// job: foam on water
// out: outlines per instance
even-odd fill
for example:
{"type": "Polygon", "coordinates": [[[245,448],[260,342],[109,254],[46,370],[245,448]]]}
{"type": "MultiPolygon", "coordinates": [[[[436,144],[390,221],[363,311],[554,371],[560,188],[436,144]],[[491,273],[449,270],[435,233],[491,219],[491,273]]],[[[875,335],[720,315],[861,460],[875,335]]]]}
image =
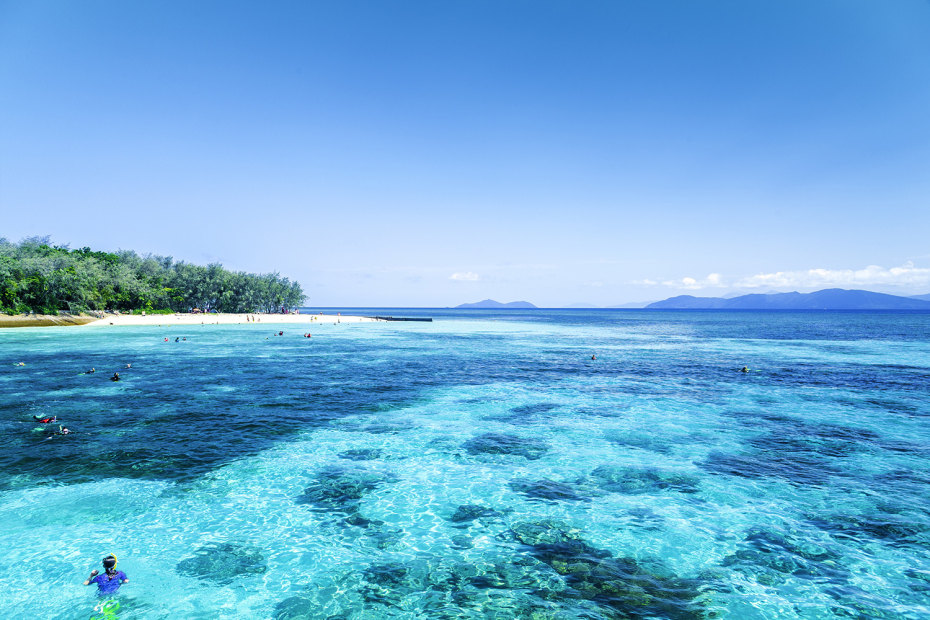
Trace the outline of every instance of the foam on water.
{"type": "Polygon", "coordinates": [[[930,614],[930,429],[930,316],[912,314],[541,312],[531,313],[447,313],[434,323],[289,326],[280,338],[267,326],[196,326],[191,328],[27,329],[0,331],[0,558],[9,568],[0,579],[3,617],[89,618],[98,600],[79,584],[106,553],[115,552],[132,582],[121,590],[119,618],[312,617],[768,618],[919,617],[930,614]],[[57,415],[75,434],[45,438],[32,416],[57,415]]]}

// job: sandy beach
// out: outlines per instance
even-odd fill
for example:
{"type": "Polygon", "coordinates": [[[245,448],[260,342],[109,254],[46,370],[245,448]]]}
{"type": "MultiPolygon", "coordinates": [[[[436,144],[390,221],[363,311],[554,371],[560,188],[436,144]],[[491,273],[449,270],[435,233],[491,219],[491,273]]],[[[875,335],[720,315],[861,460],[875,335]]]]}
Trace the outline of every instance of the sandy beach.
{"type": "Polygon", "coordinates": [[[203,314],[177,313],[175,314],[135,315],[108,315],[102,318],[86,316],[20,315],[10,316],[0,314],[0,327],[82,326],[87,327],[198,325],[223,324],[250,324],[254,322],[264,324],[294,324],[375,322],[379,319],[359,316],[346,316],[335,314],[203,314]]]}
{"type": "Polygon", "coordinates": [[[139,315],[113,315],[87,323],[85,327],[133,326],[209,325],[214,324],[250,324],[254,322],[258,324],[297,324],[373,322],[378,320],[370,317],[321,314],[201,314],[178,313],[179,314],[139,315]]]}
{"type": "Polygon", "coordinates": [[[76,315],[61,315],[63,316],[34,314],[12,315],[0,314],[0,328],[33,327],[68,326],[89,324],[100,319],[90,316],[76,315]]]}

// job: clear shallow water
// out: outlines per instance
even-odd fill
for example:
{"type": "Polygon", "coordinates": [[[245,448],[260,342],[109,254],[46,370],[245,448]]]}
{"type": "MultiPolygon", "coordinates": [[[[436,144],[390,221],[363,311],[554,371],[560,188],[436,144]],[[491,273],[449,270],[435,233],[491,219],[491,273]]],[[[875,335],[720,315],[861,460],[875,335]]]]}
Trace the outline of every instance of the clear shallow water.
{"type": "Polygon", "coordinates": [[[3,617],[90,618],[99,600],[81,582],[105,553],[115,553],[132,581],[120,593],[118,618],[457,618],[461,617],[614,618],[922,618],[930,609],[930,315],[887,313],[767,313],[588,311],[477,312],[392,310],[365,314],[431,315],[434,323],[142,328],[55,328],[0,330],[0,556],[3,617]],[[57,415],[75,433],[48,439],[31,416],[57,415]],[[124,381],[107,380],[118,369],[124,381]]]}

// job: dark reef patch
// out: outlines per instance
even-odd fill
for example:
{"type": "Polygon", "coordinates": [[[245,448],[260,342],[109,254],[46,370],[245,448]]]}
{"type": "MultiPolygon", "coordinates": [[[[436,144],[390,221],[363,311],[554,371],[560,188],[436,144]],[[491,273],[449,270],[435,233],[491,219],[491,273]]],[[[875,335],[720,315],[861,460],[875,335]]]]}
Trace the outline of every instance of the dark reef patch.
{"type": "Polygon", "coordinates": [[[537,499],[554,502],[559,501],[589,501],[589,497],[579,493],[576,486],[547,479],[537,480],[514,480],[508,485],[511,489],[532,499],[537,499]]]}
{"type": "Polygon", "coordinates": [[[338,457],[347,460],[358,461],[377,460],[382,458],[383,450],[376,448],[370,448],[368,449],[352,449],[344,451],[338,454],[338,457]]]}
{"type": "Polygon", "coordinates": [[[535,404],[518,406],[510,409],[512,413],[520,415],[533,415],[546,413],[559,407],[559,405],[552,403],[539,403],[535,404]]]}
{"type": "Polygon", "coordinates": [[[357,511],[361,500],[365,495],[384,484],[397,482],[398,478],[393,474],[371,470],[338,466],[329,466],[317,473],[314,483],[307,487],[297,499],[295,503],[313,505],[317,510],[347,513],[353,513],[357,511]]]}
{"type": "Polygon", "coordinates": [[[555,521],[545,520],[513,524],[511,532],[516,540],[527,547],[530,555],[563,577],[566,588],[565,592],[539,593],[550,600],[569,599],[584,599],[596,604],[606,617],[642,619],[653,618],[666,618],[672,620],[694,620],[705,617],[697,601],[700,594],[697,581],[678,577],[657,560],[638,560],[627,557],[615,557],[608,551],[593,547],[580,538],[578,531],[555,521]]]}
{"type": "MultiPolygon", "coordinates": [[[[370,565],[361,574],[361,581],[358,588],[367,606],[381,606],[409,612],[410,599],[416,599],[424,618],[558,618],[563,616],[558,601],[545,600],[566,591],[564,580],[549,567],[528,555],[500,555],[492,554],[476,561],[462,561],[443,556],[421,556],[402,562],[381,562],[370,565]]],[[[569,595],[573,608],[592,611],[591,619],[598,617],[596,608],[574,595],[569,595]]]]}
{"type": "Polygon", "coordinates": [[[485,506],[468,504],[466,505],[459,505],[449,519],[453,523],[462,524],[481,519],[491,519],[499,517],[503,514],[494,509],[485,506]]]}
{"type": "Polygon", "coordinates": [[[516,425],[526,424],[530,424],[539,420],[539,418],[558,408],[560,406],[553,403],[537,403],[539,404],[524,405],[511,408],[507,413],[487,415],[484,419],[500,421],[516,425]]]}
{"type": "Polygon", "coordinates": [[[272,616],[273,620],[302,620],[309,618],[316,617],[319,613],[319,604],[310,599],[298,596],[292,596],[281,601],[276,605],[272,616]]]}
{"type": "Polygon", "coordinates": [[[634,508],[626,512],[630,518],[630,525],[649,531],[660,531],[666,522],[666,519],[650,508],[634,508]]]}
{"type": "Polygon", "coordinates": [[[799,578],[825,580],[835,583],[847,583],[850,573],[838,562],[841,558],[838,553],[826,546],[794,535],[785,534],[772,529],[757,527],[749,530],[739,550],[723,559],[722,565],[754,579],[762,585],[773,586],[784,584],[789,575],[799,578]]]}
{"type": "Polygon", "coordinates": [[[609,431],[604,434],[605,439],[615,444],[627,447],[636,448],[662,454],[670,454],[673,448],[672,444],[666,439],[661,439],[654,434],[645,432],[623,432],[609,431]]]}
{"type": "Polygon", "coordinates": [[[750,452],[735,454],[716,451],[710,453],[706,459],[698,464],[702,469],[712,474],[720,474],[754,479],[768,477],[781,478],[789,482],[802,485],[821,486],[828,484],[832,478],[841,475],[841,470],[831,465],[822,457],[810,454],[787,454],[773,450],[750,452]]]}
{"type": "Polygon", "coordinates": [[[193,557],[185,559],[177,564],[176,569],[180,574],[214,582],[221,584],[231,583],[234,579],[240,576],[260,574],[267,570],[263,555],[259,549],[252,547],[226,543],[206,545],[196,550],[193,557]]]}
{"type": "Polygon", "coordinates": [[[529,460],[538,460],[549,450],[549,445],[541,440],[513,435],[496,433],[486,433],[477,436],[461,444],[469,454],[477,455],[484,454],[521,456],[529,460]]]}
{"type": "Polygon", "coordinates": [[[837,514],[826,517],[819,515],[812,515],[808,521],[837,539],[853,540],[859,542],[877,541],[893,547],[916,545],[930,548],[930,525],[916,521],[906,516],[886,512],[852,515],[850,514],[837,514]]]}
{"type": "Polygon", "coordinates": [[[638,468],[610,465],[603,465],[596,468],[591,475],[595,482],[601,489],[611,492],[630,494],[655,493],[667,490],[677,491],[683,493],[697,493],[699,483],[697,477],[653,468],[638,468]]]}

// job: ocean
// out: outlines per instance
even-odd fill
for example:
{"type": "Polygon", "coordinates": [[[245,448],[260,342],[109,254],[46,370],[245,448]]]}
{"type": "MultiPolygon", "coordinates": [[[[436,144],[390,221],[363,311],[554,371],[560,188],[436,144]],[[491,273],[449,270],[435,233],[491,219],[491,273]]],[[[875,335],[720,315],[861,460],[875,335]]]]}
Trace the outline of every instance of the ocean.
{"type": "Polygon", "coordinates": [[[430,316],[434,322],[95,328],[27,328],[0,331],[0,618],[566,618],[812,618],[930,618],[930,314],[899,312],[758,312],[595,310],[470,311],[407,309],[344,309],[343,314],[430,316]],[[111,552],[130,579],[113,599],[101,599],[82,581],[111,552]],[[54,424],[39,424],[34,418],[58,417],[54,424]],[[72,433],[53,435],[61,424],[72,433]]]}

